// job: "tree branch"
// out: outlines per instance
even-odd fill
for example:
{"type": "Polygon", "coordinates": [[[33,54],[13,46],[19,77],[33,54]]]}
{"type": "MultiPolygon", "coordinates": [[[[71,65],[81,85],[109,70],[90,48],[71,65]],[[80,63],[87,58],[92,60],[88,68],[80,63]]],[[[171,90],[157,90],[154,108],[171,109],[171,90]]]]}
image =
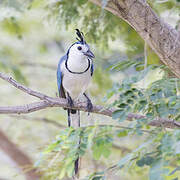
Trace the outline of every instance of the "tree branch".
{"type": "MultiPolygon", "coordinates": [[[[149,45],[159,57],[161,61],[169,67],[174,74],[178,77],[180,77],[180,32],[179,32],[166,23],[156,15],[156,14],[148,4],[145,0],[109,0],[107,6],[104,8],[124,20],[134,28],[139,34],[149,45]]],[[[102,1],[100,0],[88,0],[95,4],[102,7],[102,1]]]]}
{"type": "MultiPolygon", "coordinates": [[[[32,103],[19,106],[14,106],[0,107],[0,114],[25,114],[37,111],[51,107],[60,107],[65,108],[78,109],[82,111],[87,112],[87,106],[86,102],[74,102],[74,107],[70,107],[68,104],[67,100],[62,98],[54,98],[33,90],[22,85],[10,77],[4,74],[0,73],[0,78],[3,79],[11,84],[15,87],[24,92],[32,96],[34,96],[42,100],[42,101],[32,103]]],[[[149,125],[154,126],[162,126],[170,128],[180,127],[180,123],[176,121],[169,119],[156,118],[156,119],[148,123],[149,125]]],[[[114,108],[106,108],[102,106],[98,105],[93,105],[92,113],[94,113],[112,117],[113,112],[117,110],[114,108]]],[[[130,113],[127,118],[127,120],[131,121],[135,119],[140,119],[145,118],[147,117],[143,115],[130,113]]]]}
{"type": "Polygon", "coordinates": [[[36,121],[42,122],[53,125],[58,128],[65,128],[67,127],[58,122],[57,121],[46,118],[36,117],[32,118],[34,117],[30,117],[23,115],[9,115],[9,116],[14,118],[26,120],[31,121],[31,120],[34,121],[38,122],[36,121]]]}
{"type": "Polygon", "coordinates": [[[48,96],[46,96],[46,95],[30,89],[31,88],[28,88],[22,85],[16,81],[10,76],[8,76],[0,72],[0,78],[8,82],[15,87],[20,90],[23,91],[28,94],[32,96],[34,96],[42,100],[48,100],[48,96]]]}
{"type": "MultiPolygon", "coordinates": [[[[53,125],[58,128],[66,128],[66,126],[61,124],[60,123],[55,121],[55,120],[45,118],[37,117],[30,117],[22,115],[8,115],[11,117],[19,119],[28,120],[37,121],[35,122],[39,121],[53,125]]],[[[95,124],[97,125],[92,124],[86,125],[82,125],[81,128],[84,128],[97,126],[101,128],[102,127],[107,127],[107,126],[118,129],[122,129],[133,130],[133,129],[134,128],[125,126],[114,124],[116,125],[108,123],[104,123],[102,124],[95,124]]],[[[143,131],[145,133],[153,133],[153,132],[149,130],[141,129],[141,131],[143,131]]]]}

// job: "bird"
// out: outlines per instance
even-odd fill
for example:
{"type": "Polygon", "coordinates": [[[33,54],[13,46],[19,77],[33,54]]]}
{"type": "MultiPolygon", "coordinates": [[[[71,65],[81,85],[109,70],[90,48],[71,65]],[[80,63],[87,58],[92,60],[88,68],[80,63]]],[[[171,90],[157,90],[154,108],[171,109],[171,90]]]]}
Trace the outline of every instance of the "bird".
{"type": "MultiPolygon", "coordinates": [[[[57,82],[59,97],[62,98],[66,98],[70,107],[72,107],[67,109],[68,117],[68,127],[70,127],[72,123],[71,119],[71,115],[73,115],[78,114],[77,110],[71,109],[74,105],[74,101],[78,100],[82,95],[86,98],[87,102],[87,111],[90,112],[92,111],[93,107],[92,103],[89,97],[87,96],[86,91],[91,80],[93,75],[94,69],[93,60],[95,56],[91,50],[89,45],[86,43],[84,35],[79,29],[76,29],[77,41],[71,45],[68,49],[66,53],[59,61],[57,71],[57,82]]],[[[77,174],[78,170],[78,158],[75,162],[75,174],[77,174]]],[[[80,127],[80,123],[79,121],[79,125],[80,127]]]]}

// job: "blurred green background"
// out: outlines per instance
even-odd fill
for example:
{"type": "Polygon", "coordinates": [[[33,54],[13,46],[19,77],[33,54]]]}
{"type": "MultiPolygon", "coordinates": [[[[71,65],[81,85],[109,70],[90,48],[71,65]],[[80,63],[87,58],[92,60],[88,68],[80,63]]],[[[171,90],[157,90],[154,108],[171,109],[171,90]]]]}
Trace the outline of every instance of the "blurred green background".
{"type": "MultiPolygon", "coordinates": [[[[144,42],[132,28],[128,24],[109,13],[84,0],[71,1],[17,0],[0,0],[0,71],[12,76],[19,82],[33,89],[56,98],[57,89],[56,80],[56,69],[59,59],[64,55],[71,44],[76,41],[75,28],[81,29],[84,33],[87,40],[96,56],[94,61],[95,67],[95,71],[92,82],[89,87],[89,93],[93,103],[103,105],[107,105],[114,101],[115,98],[107,101],[104,98],[116,82],[118,83],[134,74],[138,74],[144,67],[144,42]],[[121,62],[120,66],[114,67],[118,62],[121,62]]],[[[55,138],[58,133],[67,125],[66,112],[61,108],[51,108],[24,115],[0,115],[0,128],[9,138],[13,142],[35,162],[39,159],[41,153],[55,138]],[[62,127],[57,126],[62,124],[62,127]]],[[[131,135],[114,139],[111,152],[108,158],[102,157],[98,161],[93,159],[92,153],[86,154],[83,158],[81,175],[86,176],[95,171],[100,171],[112,164],[139,145],[147,138],[146,134],[141,136],[135,135],[131,135]]],[[[7,82],[0,80],[0,106],[20,105],[38,101],[37,99],[22,92],[13,87],[7,82]]],[[[175,28],[178,26],[180,5],[178,1],[173,0],[165,1],[149,0],[150,5],[163,19],[175,28]]],[[[0,148],[0,179],[21,180],[25,179],[24,174],[20,171],[12,160],[0,148]]],[[[107,179],[112,180],[146,180],[148,176],[148,167],[144,167],[143,170],[139,167],[135,167],[130,171],[125,169],[120,171],[109,173],[107,179]]],[[[94,114],[87,115],[83,111],[81,121],[83,126],[101,124],[110,124],[117,125],[115,121],[109,118],[94,114]]],[[[158,58],[148,46],[147,51],[148,65],[162,65],[158,58]]],[[[147,84],[163,77],[159,70],[156,75],[153,72],[145,78],[147,84]]],[[[123,126],[128,126],[129,122],[124,121],[119,125],[123,126]]],[[[46,171],[45,165],[42,169],[46,171]]]]}

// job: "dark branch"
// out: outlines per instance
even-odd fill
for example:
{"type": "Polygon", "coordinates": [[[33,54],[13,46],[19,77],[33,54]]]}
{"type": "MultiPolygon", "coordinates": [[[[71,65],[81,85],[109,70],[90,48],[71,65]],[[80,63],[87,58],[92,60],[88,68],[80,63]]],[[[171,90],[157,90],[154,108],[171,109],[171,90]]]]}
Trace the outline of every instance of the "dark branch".
{"type": "Polygon", "coordinates": [[[40,179],[40,175],[35,171],[38,169],[31,169],[33,168],[33,164],[30,158],[23,152],[12,142],[9,139],[1,130],[0,132],[0,149],[6,153],[17,166],[24,174],[25,175],[27,180],[36,180],[40,179]],[[28,168],[29,170],[29,171],[27,170],[28,168]]]}

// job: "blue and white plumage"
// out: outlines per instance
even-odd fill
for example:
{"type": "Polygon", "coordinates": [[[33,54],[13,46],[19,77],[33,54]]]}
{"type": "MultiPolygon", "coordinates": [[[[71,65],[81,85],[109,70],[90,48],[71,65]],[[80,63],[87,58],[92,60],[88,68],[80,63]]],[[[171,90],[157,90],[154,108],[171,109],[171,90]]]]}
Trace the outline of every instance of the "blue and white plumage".
{"type": "Polygon", "coordinates": [[[66,98],[65,97],[67,92],[69,94],[73,101],[74,100],[78,99],[80,95],[81,95],[86,91],[89,84],[92,76],[93,74],[93,63],[92,59],[94,56],[90,50],[88,45],[87,44],[83,44],[79,42],[76,42],[70,47],[65,56],[62,57],[59,62],[58,66],[57,75],[57,79],[58,89],[60,97],[66,98]],[[78,48],[80,49],[82,50],[78,50],[78,48]]]}
{"type": "Polygon", "coordinates": [[[66,54],[66,55],[61,58],[58,65],[57,74],[57,80],[59,96],[63,98],[67,98],[67,94],[73,100],[74,100],[78,99],[80,95],[81,95],[86,91],[89,84],[92,76],[93,74],[93,63],[92,58],[94,58],[94,54],[91,51],[89,45],[85,42],[84,38],[83,33],[76,29],[76,33],[78,37],[78,41],[71,45],[66,54]]]}
{"type": "MultiPolygon", "coordinates": [[[[84,38],[83,33],[76,29],[76,33],[78,37],[78,41],[71,45],[66,54],[66,55],[61,58],[58,65],[57,74],[57,81],[59,96],[63,98],[67,98],[70,106],[73,106],[73,101],[78,99],[81,95],[85,96],[87,100],[87,108],[90,112],[92,108],[92,104],[90,100],[85,93],[92,77],[94,69],[93,66],[93,61],[94,55],[91,51],[89,45],[85,42],[84,38]]],[[[77,110],[67,109],[68,113],[68,127],[69,125],[70,127],[73,122],[73,115],[78,115],[77,110]]],[[[75,174],[77,174],[78,170],[78,168],[79,156],[75,161],[75,174]]],[[[75,126],[77,127],[80,126],[80,117],[75,116],[77,121],[78,118],[79,120],[75,126]]],[[[80,139],[79,142],[80,144],[80,139]]]]}

